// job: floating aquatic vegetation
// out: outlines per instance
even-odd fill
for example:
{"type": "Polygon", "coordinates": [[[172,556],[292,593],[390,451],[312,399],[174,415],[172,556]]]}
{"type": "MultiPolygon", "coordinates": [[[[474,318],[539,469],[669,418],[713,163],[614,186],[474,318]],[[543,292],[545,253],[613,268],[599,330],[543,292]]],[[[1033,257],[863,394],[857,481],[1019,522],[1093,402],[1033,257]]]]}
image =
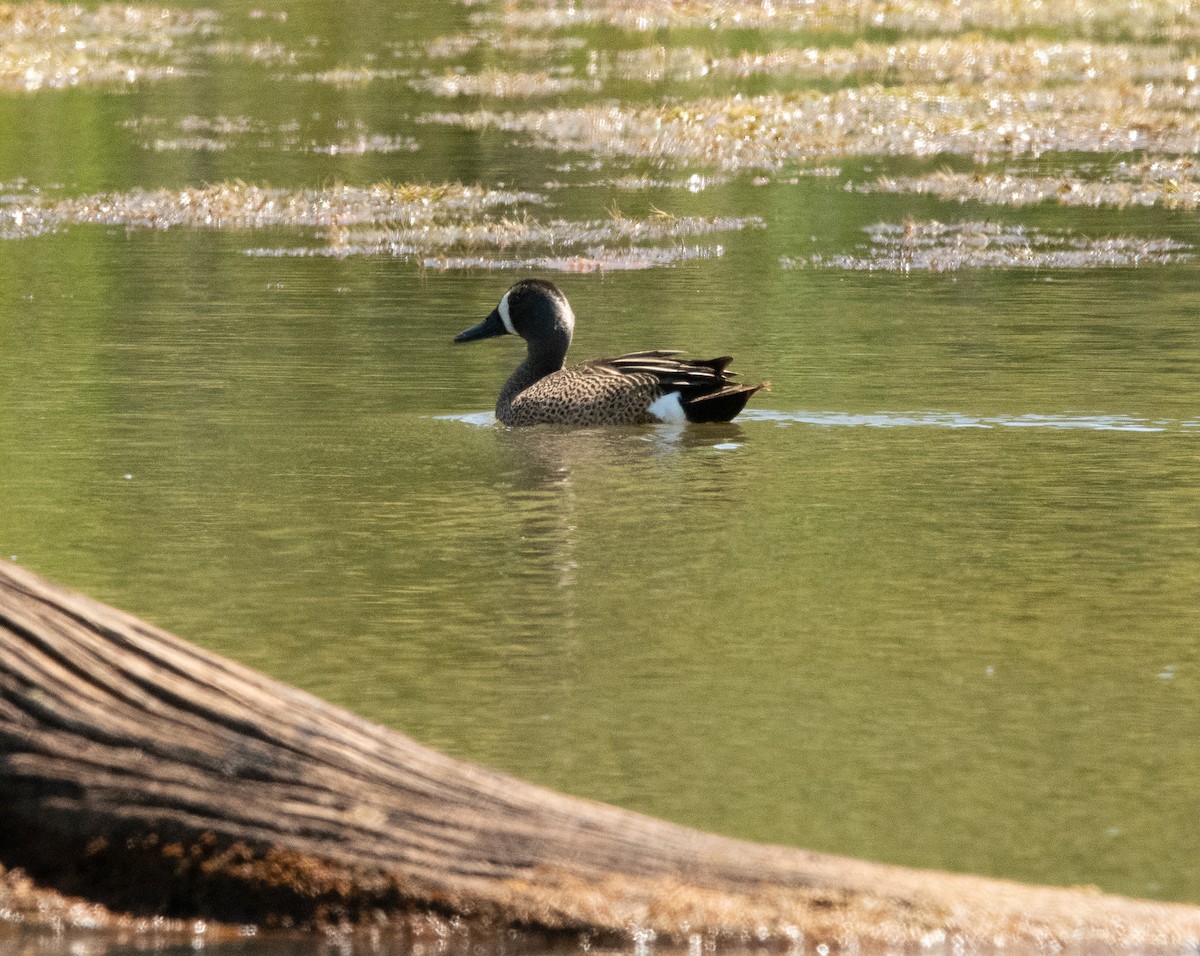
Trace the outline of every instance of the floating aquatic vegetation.
{"type": "Polygon", "coordinates": [[[540,60],[566,54],[585,47],[588,42],[579,37],[541,36],[521,34],[511,35],[495,31],[484,30],[476,33],[448,35],[394,50],[397,56],[411,55],[426,59],[460,59],[480,47],[521,59],[540,60]]]}
{"type": "Polygon", "coordinates": [[[458,97],[463,96],[501,98],[527,98],[541,96],[557,95],[586,88],[598,89],[598,82],[586,81],[545,71],[533,73],[506,72],[494,69],[475,74],[454,72],[412,79],[408,82],[412,88],[443,97],[458,97]]]}
{"type": "MultiPolygon", "coordinates": [[[[322,144],[318,143],[302,146],[295,142],[294,138],[278,143],[271,142],[264,145],[282,152],[287,152],[295,149],[328,156],[408,153],[420,151],[420,144],[412,137],[403,136],[363,135],[345,138],[335,143],[322,144]]],[[[174,138],[157,138],[144,142],[144,146],[157,152],[170,151],[188,151],[217,152],[227,150],[234,143],[230,140],[199,136],[174,138]]]]}
{"type": "Polygon", "coordinates": [[[943,272],[965,269],[1110,268],[1170,264],[1192,259],[1192,246],[1169,239],[1126,237],[1088,238],[1066,230],[1041,230],[1025,226],[976,221],[949,223],[934,221],[917,222],[909,220],[901,224],[880,223],[864,228],[870,241],[853,253],[830,256],[816,254],[807,259],[781,258],[782,268],[832,268],[856,271],[943,272]]]}
{"type": "Polygon", "coordinates": [[[209,118],[188,115],[175,122],[170,128],[180,134],[175,137],[164,135],[169,125],[163,118],[143,117],[124,121],[121,125],[147,134],[142,141],[143,147],[157,151],[173,151],[192,150],[213,152],[222,151],[251,139],[256,146],[281,152],[298,151],[336,156],[345,155],[388,154],[419,151],[421,145],[411,136],[390,136],[371,133],[361,120],[341,120],[334,125],[347,134],[336,142],[317,142],[301,137],[301,124],[293,119],[273,125],[259,119],[220,116],[209,118]]]}
{"type": "Polygon", "coordinates": [[[609,179],[606,184],[617,189],[629,191],[640,191],[648,189],[684,189],[693,193],[698,193],[710,188],[728,184],[733,177],[726,174],[715,174],[703,175],[696,173],[682,179],[669,179],[657,178],[645,175],[630,175],[609,179]]]}
{"type": "Polygon", "coordinates": [[[218,152],[223,151],[248,136],[264,137],[270,134],[270,128],[265,122],[245,117],[227,117],[222,115],[211,118],[188,115],[173,123],[173,130],[179,132],[177,136],[159,135],[166,131],[167,124],[164,119],[157,117],[142,117],[124,121],[121,125],[147,134],[154,133],[153,137],[147,136],[142,139],[142,147],[156,151],[189,151],[218,152]]]}
{"type": "Polygon", "coordinates": [[[182,39],[210,36],[219,16],[210,10],[173,10],[169,8],[105,3],[94,9],[35,0],[29,3],[0,4],[0,90],[25,91],[99,83],[127,84],[186,75],[179,43],[182,39]]]}
{"type": "Polygon", "coordinates": [[[779,167],[783,163],[815,157],[866,155],[930,156],[945,153],[979,157],[1064,151],[1117,152],[1139,149],[1163,153],[1200,152],[1200,85],[1183,87],[1152,83],[1143,88],[1098,84],[1029,90],[955,85],[912,87],[865,86],[834,91],[711,98],[665,106],[602,104],[527,112],[480,111],[428,114],[425,121],[528,134],[538,146],[563,151],[582,151],[605,157],[641,158],[660,162],[703,163],[729,170],[779,167]]]}
{"type": "Polygon", "coordinates": [[[599,67],[599,73],[626,80],[659,81],[691,81],[707,77],[736,78],[767,76],[774,78],[841,80],[854,77],[918,84],[950,82],[1032,86],[1102,79],[1106,82],[1195,81],[1200,59],[1180,55],[1178,50],[1162,44],[1108,44],[1074,40],[1060,41],[1026,37],[1015,41],[972,35],[930,39],[907,39],[891,44],[857,41],[852,45],[720,54],[694,47],[668,47],[661,45],[620,52],[599,67]]]}
{"type": "MultiPolygon", "coordinates": [[[[677,26],[768,29],[898,29],[907,35],[894,42],[866,41],[788,49],[775,34],[764,53],[663,45],[590,54],[587,76],[593,80],[679,81],[750,78],[859,85],[844,88],[720,96],[662,104],[595,102],[569,109],[436,113],[426,119],[478,129],[493,128],[525,134],[539,147],[664,163],[701,163],[724,170],[771,169],[806,158],[866,155],[929,156],[941,153],[985,157],[1072,151],[1190,153],[1200,150],[1200,59],[1191,43],[1162,43],[1162,37],[1200,37],[1200,7],[1158,0],[1128,4],[1105,0],[1043,0],[1031,5],[1002,0],[794,0],[739,2],[716,0],[578,0],[569,4],[505,4],[500,11],[477,14],[480,23],[497,22],[514,34],[592,25],[645,30],[677,26]],[[1043,28],[1052,29],[1063,39],[1049,39],[1043,28]]],[[[731,41],[712,31],[714,46],[731,41]]]]}
{"type": "Polygon", "coordinates": [[[297,54],[280,43],[268,40],[244,41],[223,40],[203,45],[201,52],[208,56],[269,64],[293,63],[298,60],[297,54]]]}
{"type": "Polygon", "coordinates": [[[178,190],[137,190],[53,199],[39,192],[7,197],[0,204],[0,238],[25,238],[80,224],[97,224],[135,229],[164,229],[174,227],[222,230],[248,230],[274,227],[331,228],[392,223],[408,226],[431,223],[447,217],[471,218],[497,207],[540,203],[544,199],[539,194],[498,190],[458,184],[433,185],[389,184],[358,186],[339,185],[323,189],[286,190],[236,182],[178,190]]]}
{"type": "Polygon", "coordinates": [[[286,10],[278,10],[268,11],[258,8],[249,10],[246,15],[249,20],[261,20],[270,19],[282,24],[288,22],[288,14],[286,10]]]}
{"type": "Polygon", "coordinates": [[[234,231],[292,227],[308,231],[318,242],[280,248],[248,250],[251,255],[344,257],[362,255],[383,255],[415,259],[429,268],[518,268],[533,266],[562,271],[644,269],[723,254],[720,245],[686,244],[685,240],[763,225],[757,218],[675,216],[659,211],[646,218],[627,217],[614,210],[605,220],[536,220],[526,207],[544,202],[542,195],[449,184],[437,186],[379,184],[362,187],[341,185],[325,189],[289,190],[237,183],[179,190],[144,190],[54,199],[18,183],[26,192],[0,196],[0,239],[28,238],[80,224],[116,226],[132,230],[182,228],[234,231]],[[522,209],[520,214],[493,216],[494,209],[522,209]]]}
{"type": "Polygon", "coordinates": [[[211,118],[202,117],[194,115],[187,115],[177,120],[176,127],[186,133],[206,133],[225,136],[267,133],[269,125],[264,121],[242,116],[232,117],[221,115],[211,118]]]}
{"type": "Polygon", "coordinates": [[[393,49],[397,56],[409,54],[430,59],[457,59],[465,56],[485,42],[481,34],[455,34],[435,38],[423,44],[393,49]]]}
{"type": "Polygon", "coordinates": [[[315,145],[309,148],[311,152],[332,155],[388,154],[419,151],[421,145],[414,138],[406,136],[388,136],[376,134],[361,134],[356,137],[346,138],[337,143],[325,145],[315,145]]]}
{"type": "Polygon", "coordinates": [[[474,256],[435,256],[422,259],[424,268],[438,270],[467,269],[517,270],[524,269],[570,273],[586,273],[606,271],[632,271],[671,266],[683,261],[720,257],[724,251],[722,247],[678,246],[669,248],[641,247],[626,250],[600,248],[584,254],[573,256],[544,256],[505,258],[478,255],[474,256]]]}
{"type": "Polygon", "coordinates": [[[834,166],[814,166],[793,170],[789,176],[772,177],[768,176],[755,176],[750,181],[753,186],[765,186],[773,184],[781,184],[798,185],[802,178],[836,178],[842,175],[842,167],[834,166]]]}
{"type": "Polygon", "coordinates": [[[345,255],[382,254],[405,255],[436,249],[478,249],[504,250],[527,247],[546,247],[552,249],[585,249],[592,255],[618,244],[625,246],[668,241],[677,242],[688,237],[734,231],[764,225],[758,218],[676,216],[660,213],[647,218],[632,218],[617,214],[603,220],[572,221],[557,219],[542,222],[528,215],[517,218],[454,220],[441,223],[422,223],[414,227],[346,230],[329,238],[329,251],[320,254],[345,255]]]}
{"type": "Polygon", "coordinates": [[[362,66],[344,66],[316,72],[305,72],[293,74],[279,74],[273,78],[278,81],[293,82],[311,82],[325,84],[337,87],[351,87],[364,85],[383,80],[394,80],[409,77],[412,71],[406,69],[385,69],[362,66]]]}
{"type": "Polygon", "coordinates": [[[146,143],[146,147],[158,152],[190,151],[199,152],[220,152],[226,150],[229,145],[228,141],[215,139],[210,137],[195,136],[170,139],[155,138],[152,142],[146,143]]]}
{"type": "Polygon", "coordinates": [[[403,227],[327,229],[323,245],[251,250],[253,256],[319,256],[341,258],[352,256],[377,255],[418,259],[429,269],[473,268],[514,269],[533,267],[557,271],[581,272],[644,269],[665,266],[692,259],[722,256],[722,246],[684,245],[687,238],[763,226],[759,218],[708,217],[676,217],[660,211],[648,218],[631,218],[615,213],[603,220],[573,221],[557,219],[542,222],[530,216],[491,218],[455,218],[403,227]]]}
{"type": "Polygon", "coordinates": [[[1158,159],[1136,164],[1121,163],[1106,172],[1104,179],[1088,179],[1069,173],[1053,176],[1039,176],[1011,173],[990,174],[941,171],[924,176],[904,177],[881,177],[874,182],[854,185],[856,191],[866,193],[894,193],[928,195],[944,200],[971,201],[1016,207],[1051,202],[1068,206],[1114,207],[1147,206],[1192,210],[1200,207],[1200,169],[1190,157],[1158,159]]]}
{"type": "Polygon", "coordinates": [[[555,3],[505,4],[497,15],[485,10],[474,16],[482,24],[498,18],[506,29],[527,31],[550,30],[584,26],[610,26],[632,31],[649,31],[667,28],[734,29],[859,32],[868,29],[887,29],[912,34],[958,33],[974,30],[1008,33],[1033,29],[1066,30],[1085,36],[1159,37],[1176,40],[1200,36],[1200,9],[1191,3],[1168,0],[1040,0],[1028,3],[997,0],[739,0],[561,0],[555,3]]]}

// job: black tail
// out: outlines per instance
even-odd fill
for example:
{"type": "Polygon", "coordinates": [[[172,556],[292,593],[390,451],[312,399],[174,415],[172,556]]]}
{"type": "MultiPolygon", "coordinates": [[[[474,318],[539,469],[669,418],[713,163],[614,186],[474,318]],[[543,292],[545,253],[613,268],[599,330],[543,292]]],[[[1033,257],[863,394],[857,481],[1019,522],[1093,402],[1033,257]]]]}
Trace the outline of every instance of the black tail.
{"type": "Polygon", "coordinates": [[[712,393],[698,396],[683,403],[684,413],[689,421],[699,423],[728,422],[741,412],[752,395],[762,387],[761,385],[749,385],[733,384],[712,393]]]}
{"type": "Polygon", "coordinates": [[[613,359],[601,360],[607,367],[628,375],[653,375],[662,394],[679,393],[683,410],[688,420],[696,423],[729,421],[742,411],[750,396],[766,385],[745,385],[735,383],[736,373],[726,370],[732,358],[728,356],[702,360],[675,358],[682,353],[675,351],[656,350],[632,353],[613,359]]]}

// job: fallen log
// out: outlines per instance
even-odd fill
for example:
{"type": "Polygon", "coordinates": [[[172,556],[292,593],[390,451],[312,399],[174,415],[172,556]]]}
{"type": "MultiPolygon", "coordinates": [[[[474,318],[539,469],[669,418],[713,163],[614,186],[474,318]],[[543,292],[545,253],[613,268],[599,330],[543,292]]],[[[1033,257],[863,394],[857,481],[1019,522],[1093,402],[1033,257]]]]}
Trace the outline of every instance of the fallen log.
{"type": "Polygon", "coordinates": [[[436,917],[462,922],[482,932],[512,928],[613,940],[654,937],[661,942],[745,940],[915,943],[941,937],[989,945],[1036,943],[1193,947],[1200,938],[1200,908],[1111,897],[1092,890],[1037,887],[970,876],[913,870],[718,837],[602,804],[565,796],[430,750],[401,735],[195,646],[116,609],[51,584],[11,563],[0,562],[0,866],[22,868],[41,883],[126,912],[284,925],[436,917]]]}

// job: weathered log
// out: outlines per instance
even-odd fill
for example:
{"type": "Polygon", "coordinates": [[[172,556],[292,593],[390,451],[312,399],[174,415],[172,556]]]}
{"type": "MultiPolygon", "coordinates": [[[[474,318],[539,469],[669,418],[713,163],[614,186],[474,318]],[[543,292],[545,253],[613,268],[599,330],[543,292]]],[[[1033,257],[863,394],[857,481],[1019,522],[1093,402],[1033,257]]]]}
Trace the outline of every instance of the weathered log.
{"type": "Polygon", "coordinates": [[[59,588],[12,564],[0,563],[0,865],[22,867],[47,885],[123,910],[244,922],[320,921],[440,914],[480,927],[511,927],[612,937],[642,932],[664,939],[838,940],[912,942],[940,932],[972,940],[1187,946],[1200,939],[1200,909],[1114,897],[1090,890],[1042,888],[969,876],[912,870],[723,838],[548,790],[432,751],[396,733],[194,646],[121,611],[59,588]]]}

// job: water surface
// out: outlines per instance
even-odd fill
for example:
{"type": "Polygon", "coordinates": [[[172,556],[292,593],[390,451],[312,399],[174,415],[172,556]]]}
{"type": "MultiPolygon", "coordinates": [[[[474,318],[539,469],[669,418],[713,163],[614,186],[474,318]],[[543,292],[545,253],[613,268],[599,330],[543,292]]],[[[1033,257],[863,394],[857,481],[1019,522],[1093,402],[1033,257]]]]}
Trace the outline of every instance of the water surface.
{"type": "MultiPolygon", "coordinates": [[[[554,275],[578,314],[577,358],[662,346],[734,356],[745,378],[773,383],[736,423],[716,427],[506,431],[487,417],[499,386],[520,356],[515,340],[454,347],[451,337],[486,314],[515,276],[546,271],[491,269],[529,252],[482,245],[475,268],[440,268],[420,255],[246,255],[247,251],[322,248],[312,229],[216,230],[76,224],[0,242],[0,552],[25,565],[448,752],[560,789],[731,835],[883,860],[1174,900],[1200,901],[1195,795],[1200,784],[1200,570],[1197,264],[1186,256],[1139,268],[1019,268],[897,273],[817,266],[812,256],[872,256],[866,228],[881,222],[987,219],[1074,235],[1167,238],[1190,250],[1200,239],[1193,213],[1161,208],[999,207],[845,189],[886,172],[936,172],[943,158],[840,158],[837,176],[735,170],[698,183],[708,167],[554,152],[520,133],[428,122],[434,110],[534,108],[529,102],[445,101],[395,75],[342,84],[307,77],[327,69],[430,70],[425,40],[482,30],[467,7],[392,9],[362,4],[345,16],[299,0],[265,12],[216,3],[223,38],[273,38],[298,55],[281,63],[197,53],[188,79],[0,94],[0,180],[10,198],[36,189],[63,196],[246,180],[294,190],[346,183],[459,181],[540,194],[529,214],[578,222],[654,215],[756,217],[762,224],[683,241],[706,254],[647,270],[554,275]],[[398,148],[358,154],[314,148],[374,136],[398,148]],[[185,141],[198,128],[224,147],[185,141]],[[662,183],[629,190],[630,175],[662,183]]],[[[584,40],[547,60],[586,80],[588,50],[649,45],[647,36],[598,27],[546,34],[584,40]]],[[[626,102],[686,100],[693,87],[618,83],[626,102]]],[[[765,32],[727,41],[805,46],[813,35],[765,32]]],[[[450,62],[471,73],[486,59],[478,49],[450,62]]],[[[1079,158],[1050,155],[1024,166],[1052,170],[1079,158]]],[[[591,102],[586,88],[560,93],[563,103],[591,102]]]]}

